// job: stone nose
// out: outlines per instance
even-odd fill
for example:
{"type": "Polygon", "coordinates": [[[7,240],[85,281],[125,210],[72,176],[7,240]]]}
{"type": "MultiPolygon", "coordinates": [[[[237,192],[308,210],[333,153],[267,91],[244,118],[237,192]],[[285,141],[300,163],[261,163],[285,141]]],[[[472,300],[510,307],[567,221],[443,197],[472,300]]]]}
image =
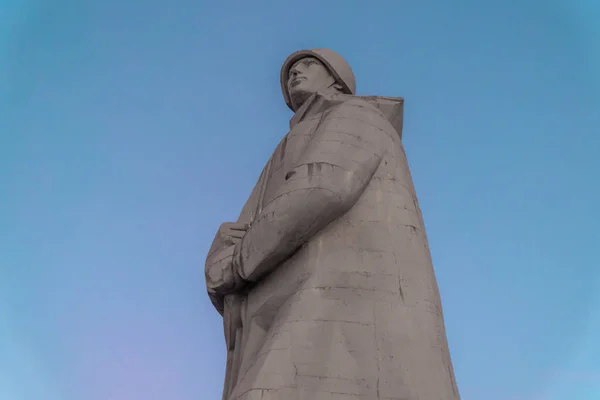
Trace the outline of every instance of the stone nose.
{"type": "Polygon", "coordinates": [[[295,65],[290,69],[290,75],[292,75],[296,76],[302,73],[306,68],[300,63],[299,63],[295,65]]]}

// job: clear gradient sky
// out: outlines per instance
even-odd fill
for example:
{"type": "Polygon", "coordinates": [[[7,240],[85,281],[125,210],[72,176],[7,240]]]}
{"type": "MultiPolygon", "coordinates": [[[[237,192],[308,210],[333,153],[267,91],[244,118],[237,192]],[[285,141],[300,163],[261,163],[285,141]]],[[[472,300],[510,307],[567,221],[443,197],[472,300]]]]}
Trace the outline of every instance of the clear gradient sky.
{"type": "Polygon", "coordinates": [[[278,81],[279,67],[288,54],[301,48],[330,47],[345,56],[354,68],[360,94],[406,97],[405,144],[426,223],[443,301],[449,341],[459,387],[464,400],[599,400],[600,394],[600,4],[597,0],[344,1],[60,0],[0,0],[0,400],[220,400],[225,358],[222,323],[205,294],[203,273],[204,257],[219,223],[234,220],[272,151],[285,132],[291,114],[283,102],[278,81]]]}

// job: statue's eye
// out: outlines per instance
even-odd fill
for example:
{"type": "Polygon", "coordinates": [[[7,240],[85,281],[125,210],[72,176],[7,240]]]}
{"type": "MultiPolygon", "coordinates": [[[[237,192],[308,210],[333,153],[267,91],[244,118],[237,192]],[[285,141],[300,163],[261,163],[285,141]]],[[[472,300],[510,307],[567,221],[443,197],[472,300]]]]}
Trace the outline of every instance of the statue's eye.
{"type": "Polygon", "coordinates": [[[310,66],[318,63],[316,62],[318,61],[313,60],[309,60],[307,65],[310,66]]]}

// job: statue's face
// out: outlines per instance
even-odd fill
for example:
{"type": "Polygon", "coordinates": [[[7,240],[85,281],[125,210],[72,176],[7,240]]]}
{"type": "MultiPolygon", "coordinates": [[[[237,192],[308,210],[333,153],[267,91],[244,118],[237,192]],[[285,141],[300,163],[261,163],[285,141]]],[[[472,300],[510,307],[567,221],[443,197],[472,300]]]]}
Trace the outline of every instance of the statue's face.
{"type": "Polygon", "coordinates": [[[322,62],[313,57],[308,57],[300,60],[295,63],[291,67],[287,84],[289,93],[292,99],[300,97],[303,98],[320,90],[330,87],[336,80],[322,62]]]}

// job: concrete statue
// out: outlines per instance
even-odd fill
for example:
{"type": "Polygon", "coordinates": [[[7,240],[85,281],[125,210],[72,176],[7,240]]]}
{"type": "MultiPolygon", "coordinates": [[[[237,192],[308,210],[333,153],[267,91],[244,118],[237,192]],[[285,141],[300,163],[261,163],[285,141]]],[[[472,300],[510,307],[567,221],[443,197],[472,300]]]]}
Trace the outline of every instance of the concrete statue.
{"type": "Polygon", "coordinates": [[[236,222],[222,224],[208,253],[205,273],[209,297],[223,318],[227,348],[227,363],[223,400],[340,400],[345,399],[460,400],[447,343],[441,303],[422,218],[402,142],[403,98],[356,96],[353,70],[339,54],[326,49],[294,52],[285,62],[281,71],[283,98],[294,114],[289,131],[274,151],[236,222]]]}

